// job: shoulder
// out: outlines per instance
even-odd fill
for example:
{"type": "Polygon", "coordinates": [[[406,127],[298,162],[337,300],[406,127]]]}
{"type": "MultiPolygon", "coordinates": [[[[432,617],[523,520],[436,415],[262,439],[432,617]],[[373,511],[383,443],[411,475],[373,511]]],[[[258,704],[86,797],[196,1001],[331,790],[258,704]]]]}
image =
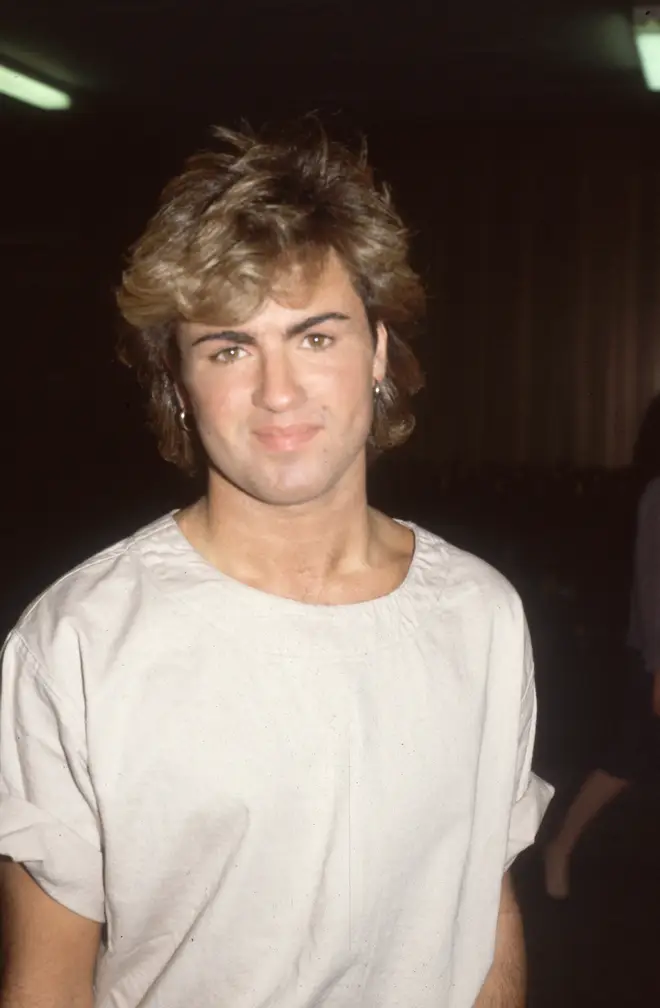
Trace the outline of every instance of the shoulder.
{"type": "Polygon", "coordinates": [[[522,618],[522,604],[518,592],[505,576],[487,562],[473,554],[450,543],[439,535],[417,526],[418,539],[420,543],[421,562],[442,584],[442,593],[446,600],[452,600],[471,608],[475,607],[494,612],[500,612],[522,618]]]}
{"type": "Polygon", "coordinates": [[[422,570],[420,603],[425,607],[427,625],[443,647],[449,646],[453,655],[473,683],[480,682],[516,710],[533,677],[533,658],[530,638],[522,601],[517,591],[506,577],[488,563],[471,553],[451,544],[436,534],[420,529],[418,534],[422,544],[422,558],[426,571],[422,570]]]}
{"type": "Polygon", "coordinates": [[[143,548],[151,543],[156,544],[159,537],[172,521],[166,515],[89,558],[62,576],[37,597],[22,614],[7,641],[6,648],[17,646],[27,650],[40,665],[54,646],[68,643],[69,647],[75,647],[75,638],[92,634],[108,634],[113,626],[124,621],[145,576],[145,569],[141,559],[143,548]]]}

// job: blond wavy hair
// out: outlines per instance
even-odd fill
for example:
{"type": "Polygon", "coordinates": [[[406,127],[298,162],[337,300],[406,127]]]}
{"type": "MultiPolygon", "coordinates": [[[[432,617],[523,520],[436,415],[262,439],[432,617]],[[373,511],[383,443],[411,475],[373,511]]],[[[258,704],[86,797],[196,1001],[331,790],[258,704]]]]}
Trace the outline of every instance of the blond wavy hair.
{"type": "Polygon", "coordinates": [[[272,134],[215,128],[213,132],[222,149],[195,154],[186,162],[183,172],[165,187],[157,210],[131,251],[116,299],[125,323],[119,339],[119,358],[134,370],[148,395],[150,419],[162,457],[193,475],[205,461],[198,437],[179,422],[177,387],[180,361],[177,340],[177,323],[188,321],[230,325],[247,320],[276,288],[279,279],[294,267],[301,267],[307,277],[320,270],[330,250],[339,256],[364,304],[374,339],[378,322],[384,324],[388,333],[388,370],[374,403],[374,419],[367,445],[368,461],[409,439],[415,424],[409,401],[425,384],[421,368],[409,342],[423,315],[425,299],[421,281],[409,263],[409,234],[393,206],[388,187],[376,185],[364,145],[356,152],[329,138],[320,123],[311,117],[294,128],[272,134]]]}

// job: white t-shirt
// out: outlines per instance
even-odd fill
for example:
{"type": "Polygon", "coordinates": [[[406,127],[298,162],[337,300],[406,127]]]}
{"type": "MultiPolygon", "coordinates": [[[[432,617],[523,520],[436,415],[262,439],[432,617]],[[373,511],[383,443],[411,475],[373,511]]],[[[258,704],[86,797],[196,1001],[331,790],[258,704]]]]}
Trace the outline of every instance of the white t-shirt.
{"type": "Polygon", "coordinates": [[[513,588],[492,568],[410,522],[417,542],[409,573],[401,587],[381,599],[348,605],[311,605],[267,594],[220,574],[193,549],[169,515],[65,575],[28,610],[10,636],[4,651],[0,729],[0,852],[22,863],[54,900],[108,927],[96,977],[96,1008],[471,1008],[492,961],[501,878],[516,855],[532,842],[552,790],[530,772],[536,713],[531,653],[521,603],[513,588]]]}

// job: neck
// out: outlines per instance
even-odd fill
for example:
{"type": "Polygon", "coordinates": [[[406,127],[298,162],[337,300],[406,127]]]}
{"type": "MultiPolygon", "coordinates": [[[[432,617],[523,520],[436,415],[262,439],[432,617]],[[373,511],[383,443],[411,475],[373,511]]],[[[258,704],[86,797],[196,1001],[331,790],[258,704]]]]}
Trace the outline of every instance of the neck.
{"type": "Polygon", "coordinates": [[[285,589],[289,587],[321,588],[337,580],[366,572],[375,564],[380,515],[367,505],[366,475],[360,480],[353,480],[349,487],[338,488],[324,498],[301,505],[281,507],[268,504],[249,496],[220,477],[210,479],[206,495],[179,519],[182,529],[194,546],[212,563],[225,573],[245,583],[285,589]]]}

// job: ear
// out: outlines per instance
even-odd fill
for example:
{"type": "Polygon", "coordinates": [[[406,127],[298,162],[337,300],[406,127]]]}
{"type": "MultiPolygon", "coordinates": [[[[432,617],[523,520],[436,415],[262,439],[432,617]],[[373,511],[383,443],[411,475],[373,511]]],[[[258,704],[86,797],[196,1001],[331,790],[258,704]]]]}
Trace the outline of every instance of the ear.
{"type": "Polygon", "coordinates": [[[180,381],[173,381],[173,389],[177,410],[179,412],[183,411],[190,412],[190,402],[185,389],[180,381]]]}
{"type": "Polygon", "coordinates": [[[388,334],[386,325],[380,321],[376,327],[376,334],[377,338],[373,362],[373,375],[374,381],[381,382],[384,380],[387,369],[388,334]]]}

